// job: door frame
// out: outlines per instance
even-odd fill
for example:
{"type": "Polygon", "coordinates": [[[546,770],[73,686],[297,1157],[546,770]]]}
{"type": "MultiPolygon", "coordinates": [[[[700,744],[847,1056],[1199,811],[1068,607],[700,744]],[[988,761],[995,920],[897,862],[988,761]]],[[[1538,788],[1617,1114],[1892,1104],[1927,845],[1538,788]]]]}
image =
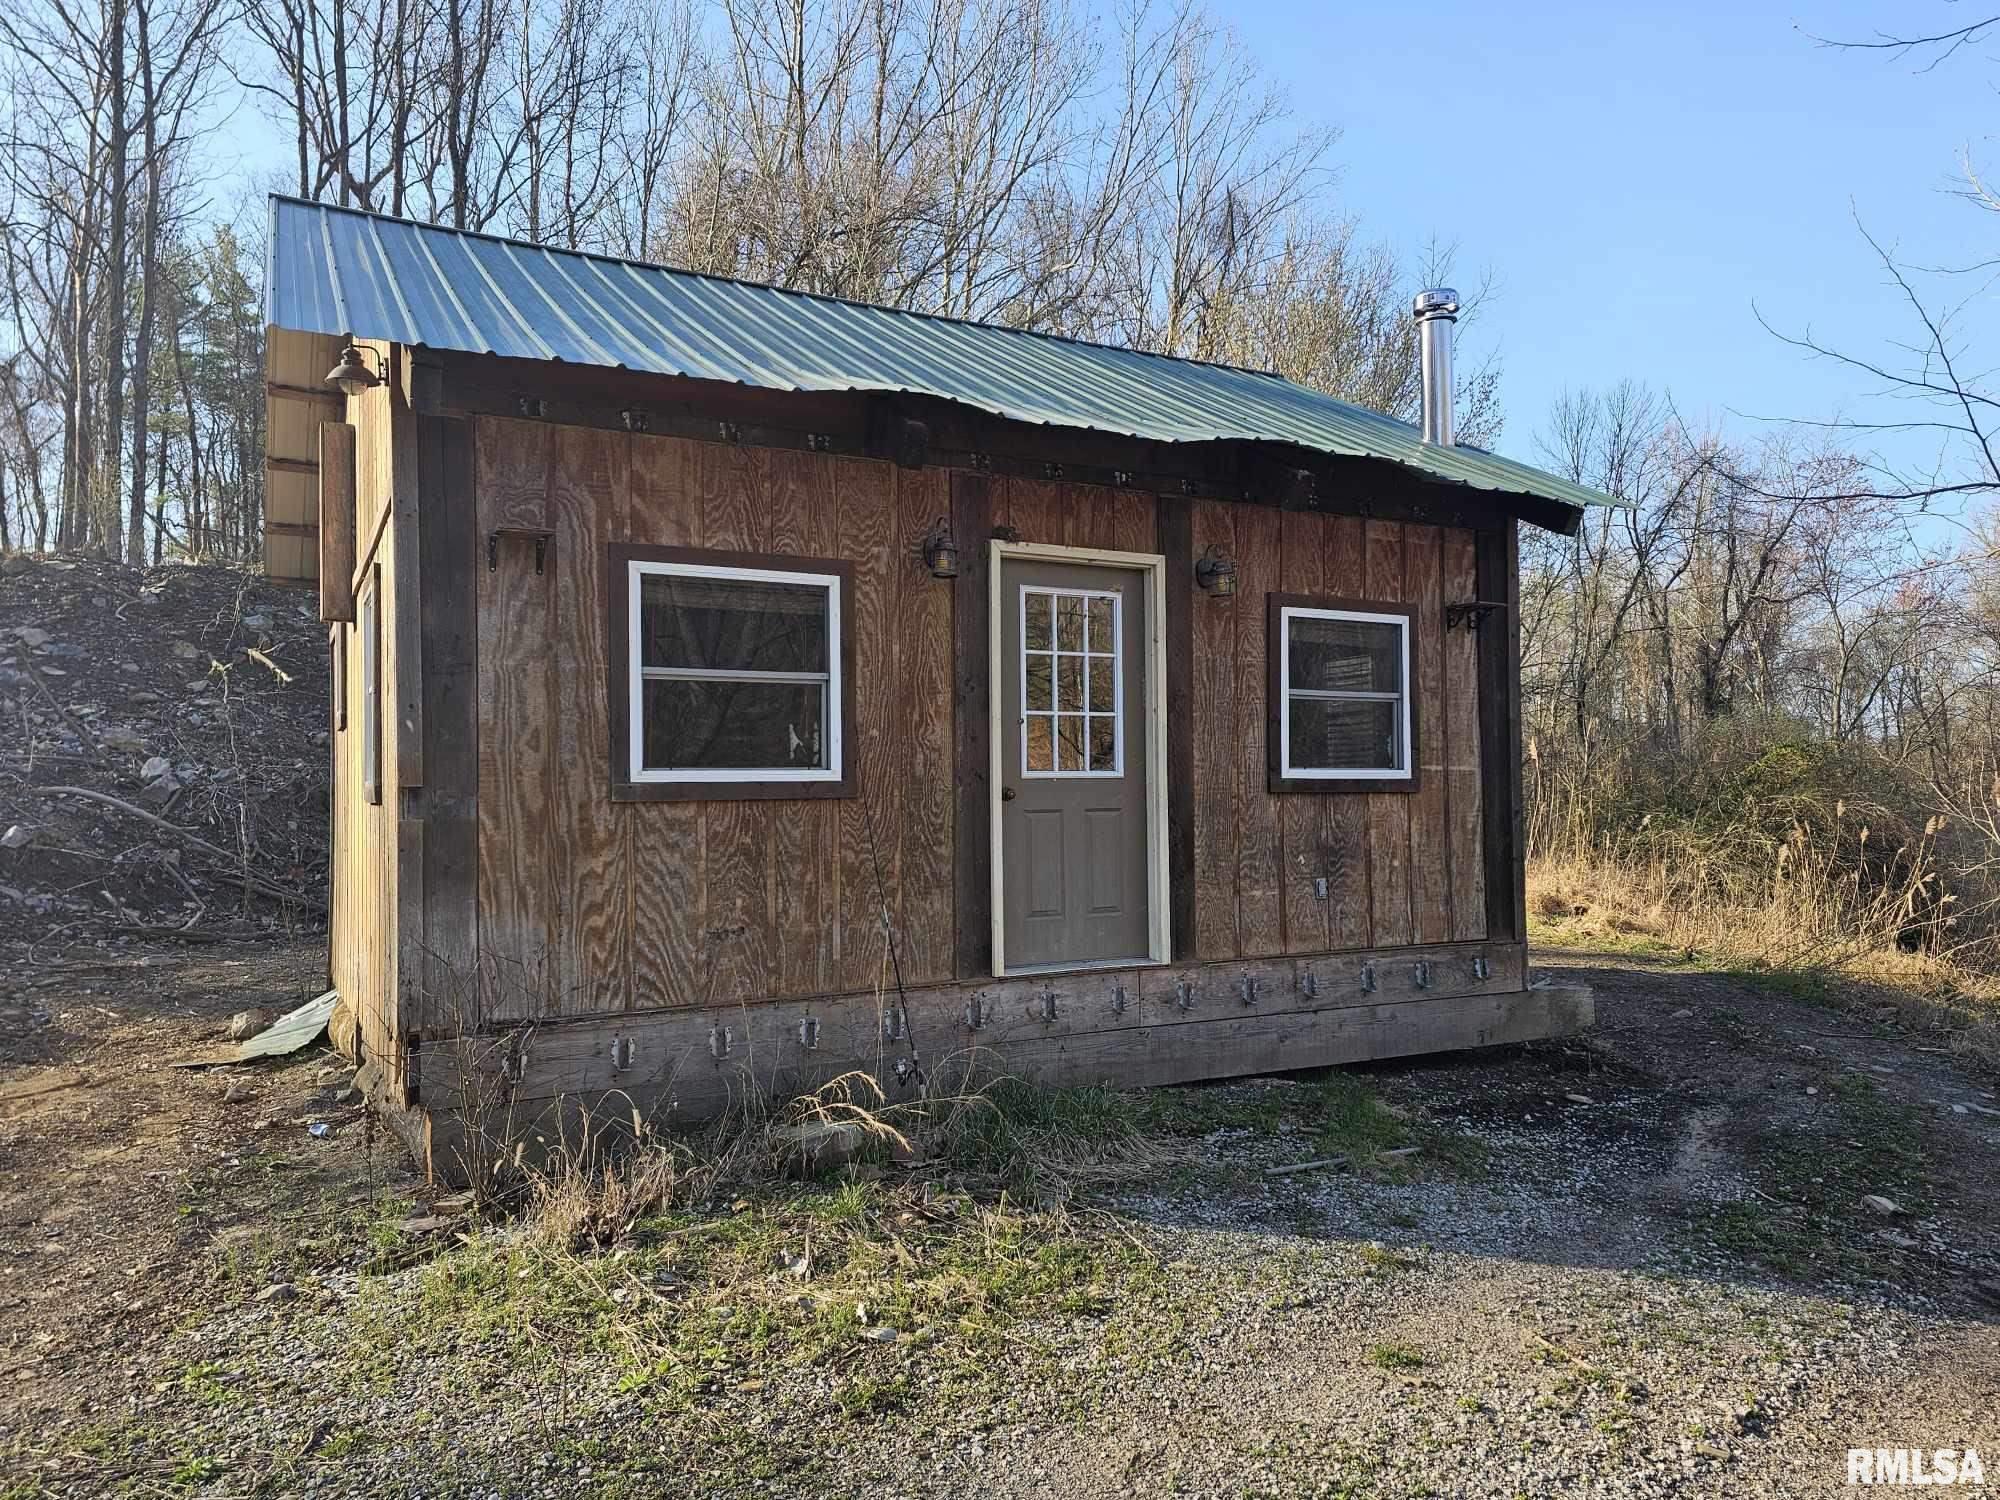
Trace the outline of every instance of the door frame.
{"type": "MultiPolygon", "coordinates": [[[[1147,778],[1146,847],[1149,952],[1142,962],[1169,963],[1172,948],[1167,833],[1168,812],[1165,649],[1166,559],[1164,555],[1048,544],[990,540],[989,548],[988,627],[989,645],[988,690],[991,941],[994,977],[1006,977],[1004,854],[1001,814],[1007,747],[1019,739],[1004,732],[1002,678],[1005,651],[1003,562],[1007,559],[1042,560],[1142,573],[1145,602],[1142,727],[1147,778]]],[[[1026,972],[1058,972],[1066,968],[1105,967],[1100,961],[1072,965],[1036,965],[1026,972]]]]}

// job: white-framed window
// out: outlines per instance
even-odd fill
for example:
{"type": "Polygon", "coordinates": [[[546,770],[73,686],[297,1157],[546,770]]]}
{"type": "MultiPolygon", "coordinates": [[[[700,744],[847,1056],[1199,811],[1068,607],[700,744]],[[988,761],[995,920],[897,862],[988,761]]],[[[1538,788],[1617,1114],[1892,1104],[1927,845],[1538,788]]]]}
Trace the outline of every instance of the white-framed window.
{"type": "Polygon", "coordinates": [[[1287,781],[1406,780],[1412,778],[1414,727],[1410,689],[1411,619],[1409,613],[1286,604],[1279,609],[1274,645],[1278,653],[1274,682],[1279,689],[1277,734],[1280,776],[1287,781]]]}
{"type": "Polygon", "coordinates": [[[1030,777],[1115,777],[1123,775],[1125,730],[1123,707],[1122,597],[1119,592],[1023,586],[1020,599],[1022,725],[1020,751],[1021,773],[1030,777]]]}
{"type": "Polygon", "coordinates": [[[837,784],[843,780],[845,580],[840,571],[768,566],[634,558],[627,560],[628,781],[637,784],[837,784]]]}

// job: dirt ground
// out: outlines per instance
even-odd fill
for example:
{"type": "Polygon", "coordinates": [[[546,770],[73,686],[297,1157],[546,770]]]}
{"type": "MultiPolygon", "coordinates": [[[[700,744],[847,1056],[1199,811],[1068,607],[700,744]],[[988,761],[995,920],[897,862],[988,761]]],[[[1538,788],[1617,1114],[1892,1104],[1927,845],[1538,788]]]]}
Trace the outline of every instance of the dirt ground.
{"type": "MultiPolygon", "coordinates": [[[[0,1495],[944,1495],[1819,1496],[1844,1491],[1848,1447],[1977,1448],[2000,1485],[2000,1099],[1945,1051],[1874,1019],[1712,973],[1585,954],[1540,955],[1597,987],[1599,1028],[1588,1038],[1358,1069],[1379,1122],[1410,1122],[1422,1146],[1371,1169],[1286,1171],[1322,1149],[1294,1109],[1327,1096],[1325,1081],[1270,1080],[1171,1092],[1179,1145],[1155,1170],[1088,1189],[1060,1213],[1074,1282],[973,1343],[970,1319],[899,1333],[857,1308],[837,1344],[794,1355],[770,1327],[745,1340],[741,1307],[653,1297],[663,1326],[703,1318],[697,1371],[662,1383],[619,1363],[634,1305],[618,1287],[520,1318],[520,1226],[437,1225],[430,1196],[344,1091],[349,1077],[324,1051],[256,1068],[176,1068],[217,1052],[222,1021],[246,1005],[290,1006],[320,988],[324,954],[312,947],[220,945],[65,961],[0,977],[0,1495]]],[[[881,1210],[905,1265],[964,1253],[949,1231],[881,1210]]],[[[988,1231],[960,1276],[1045,1259],[988,1231]]],[[[660,1243],[761,1213],[740,1201],[673,1221],[660,1243]]],[[[641,1246],[569,1268],[597,1289],[654,1254],[641,1246]]],[[[1024,1219],[1029,1242],[1059,1221],[1024,1219]]]]}

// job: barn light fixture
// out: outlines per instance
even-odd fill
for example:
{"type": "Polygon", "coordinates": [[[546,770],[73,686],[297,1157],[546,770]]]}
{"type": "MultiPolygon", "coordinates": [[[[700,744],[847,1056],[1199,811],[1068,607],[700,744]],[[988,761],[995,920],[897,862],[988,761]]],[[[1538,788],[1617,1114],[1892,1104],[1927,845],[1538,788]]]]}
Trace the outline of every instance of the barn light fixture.
{"type": "Polygon", "coordinates": [[[1226,598],[1234,596],[1237,590],[1236,567],[1235,561],[1222,552],[1219,546],[1211,545],[1195,563],[1195,576],[1197,584],[1214,598],[1226,598]]]}
{"type": "Polygon", "coordinates": [[[933,577],[940,579],[955,579],[959,574],[959,558],[955,540],[946,519],[940,515],[933,523],[922,543],[921,552],[924,564],[933,577]]]}
{"type": "Polygon", "coordinates": [[[342,349],[338,364],[326,375],[326,382],[349,396],[357,396],[381,383],[383,377],[375,371],[371,371],[363,360],[361,347],[351,342],[342,349]]]}

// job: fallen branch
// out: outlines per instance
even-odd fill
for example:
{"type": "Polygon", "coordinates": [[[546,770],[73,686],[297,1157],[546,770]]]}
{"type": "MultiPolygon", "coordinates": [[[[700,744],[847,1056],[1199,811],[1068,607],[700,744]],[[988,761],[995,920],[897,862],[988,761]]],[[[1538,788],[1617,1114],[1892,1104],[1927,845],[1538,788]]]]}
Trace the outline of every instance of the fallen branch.
{"type": "Polygon", "coordinates": [[[97,739],[74,718],[49,686],[45,677],[34,665],[25,648],[17,642],[15,650],[15,661],[28,675],[87,752],[101,765],[103,757],[103,750],[97,739]]]}
{"type": "MultiPolygon", "coordinates": [[[[241,864],[237,854],[227,851],[190,831],[117,797],[90,789],[65,786],[37,788],[42,794],[72,796],[106,805],[175,835],[187,843],[212,855],[234,868],[241,864]]],[[[245,868],[241,876],[246,887],[276,900],[293,903],[320,913],[326,910],[324,902],[300,892],[274,884],[250,873],[245,868]]]]}
{"type": "Polygon", "coordinates": [[[1342,1167],[1348,1165],[1348,1158],[1343,1156],[1317,1159],[1299,1163],[1275,1166],[1264,1169],[1264,1175],[1273,1177],[1283,1176],[1315,1170],[1342,1167]]]}
{"type": "Polygon", "coordinates": [[[256,648],[246,648],[247,656],[265,666],[277,676],[281,683],[289,684],[293,680],[292,676],[277,664],[272,658],[256,648]]]}

